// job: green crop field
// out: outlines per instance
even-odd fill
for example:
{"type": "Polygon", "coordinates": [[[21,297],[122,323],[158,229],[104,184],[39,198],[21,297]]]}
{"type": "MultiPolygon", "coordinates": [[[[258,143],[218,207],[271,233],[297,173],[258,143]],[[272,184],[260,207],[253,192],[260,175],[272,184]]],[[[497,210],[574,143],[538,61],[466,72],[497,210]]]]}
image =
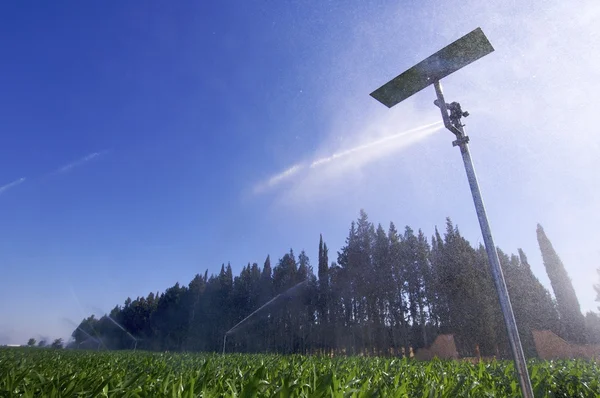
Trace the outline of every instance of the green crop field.
{"type": "MultiPolygon", "coordinates": [[[[120,397],[454,397],[510,397],[519,396],[517,383],[513,377],[513,366],[508,362],[497,361],[475,364],[462,361],[435,361],[425,362],[386,358],[342,357],[338,358],[249,354],[230,354],[223,356],[216,354],[125,352],[102,352],[17,348],[2,348],[0,352],[0,397],[75,397],[79,396],[120,397]]],[[[532,361],[529,366],[536,397],[600,397],[600,366],[594,362],[579,360],[566,361],[532,361]]]]}

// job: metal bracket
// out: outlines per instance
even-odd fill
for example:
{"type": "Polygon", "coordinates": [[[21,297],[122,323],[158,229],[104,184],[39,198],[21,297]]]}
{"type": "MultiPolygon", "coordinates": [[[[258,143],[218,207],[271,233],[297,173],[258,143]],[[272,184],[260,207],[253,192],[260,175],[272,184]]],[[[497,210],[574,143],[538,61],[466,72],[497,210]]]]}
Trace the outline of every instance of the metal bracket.
{"type": "Polygon", "coordinates": [[[462,110],[461,106],[458,102],[446,103],[443,94],[440,82],[435,80],[434,85],[437,98],[434,100],[434,104],[440,109],[443,121],[446,128],[455,135],[456,139],[453,143],[453,146],[459,146],[469,142],[469,138],[465,135],[461,118],[470,116],[468,112],[462,110]]]}
{"type": "Polygon", "coordinates": [[[463,145],[461,144],[465,144],[469,142],[469,137],[467,136],[462,136],[464,137],[460,137],[456,140],[452,142],[453,147],[463,145]]]}

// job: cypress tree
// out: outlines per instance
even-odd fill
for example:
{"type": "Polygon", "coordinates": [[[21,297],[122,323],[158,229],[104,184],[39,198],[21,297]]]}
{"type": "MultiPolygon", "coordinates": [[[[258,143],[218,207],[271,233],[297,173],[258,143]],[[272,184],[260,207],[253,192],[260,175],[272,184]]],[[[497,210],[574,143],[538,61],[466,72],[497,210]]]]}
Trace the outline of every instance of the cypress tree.
{"type": "MultiPolygon", "coordinates": [[[[596,297],[596,301],[600,302],[600,281],[598,284],[594,285],[594,289],[595,289],[597,295],[596,297]]],[[[597,271],[599,278],[600,276],[600,268],[598,268],[597,271]]],[[[600,310],[600,307],[597,308],[600,310]]]]}
{"type": "Polygon", "coordinates": [[[375,305],[373,309],[374,320],[374,344],[373,351],[376,353],[383,353],[388,343],[386,340],[387,335],[385,328],[386,306],[394,286],[392,278],[389,244],[389,240],[381,224],[379,224],[376,233],[373,251],[373,281],[375,289],[375,305]]]}
{"type": "Polygon", "coordinates": [[[259,287],[259,300],[258,304],[261,305],[265,303],[270,300],[273,296],[273,290],[272,271],[270,259],[270,256],[268,255],[264,263],[260,278],[259,287]]]}
{"type": "Polygon", "coordinates": [[[320,333],[321,343],[320,341],[321,348],[327,350],[331,347],[329,328],[329,302],[330,292],[329,283],[330,279],[328,263],[328,251],[327,246],[323,241],[322,235],[320,235],[318,261],[318,302],[317,304],[319,312],[320,333]]]}
{"type": "MultiPolygon", "coordinates": [[[[531,357],[536,355],[532,331],[537,330],[548,330],[557,331],[558,317],[554,303],[549,292],[539,281],[532,272],[524,252],[519,248],[519,256],[513,255],[509,257],[498,248],[498,253],[505,277],[516,321],[518,326],[521,341],[526,356],[531,357]]],[[[507,340],[501,335],[503,352],[508,353],[509,348],[507,340]]]]}
{"type": "Polygon", "coordinates": [[[318,260],[318,276],[320,285],[325,288],[328,284],[328,252],[327,245],[323,241],[322,235],[320,235],[319,249],[318,260]]]}
{"type": "Polygon", "coordinates": [[[585,320],[580,309],[580,305],[571,281],[565,269],[563,264],[546,235],[541,225],[537,225],[537,236],[544,264],[555,295],[560,319],[561,326],[565,339],[577,343],[585,343],[585,320]]]}

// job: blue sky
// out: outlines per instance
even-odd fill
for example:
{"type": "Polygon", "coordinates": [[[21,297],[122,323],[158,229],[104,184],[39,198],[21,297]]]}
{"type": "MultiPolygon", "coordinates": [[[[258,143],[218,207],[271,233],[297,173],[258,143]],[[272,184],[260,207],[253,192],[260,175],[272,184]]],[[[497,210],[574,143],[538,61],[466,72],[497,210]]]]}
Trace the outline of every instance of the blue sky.
{"type": "Polygon", "coordinates": [[[535,236],[536,223],[541,222],[570,273],[584,311],[597,309],[592,283],[598,283],[595,270],[600,264],[597,229],[600,222],[600,142],[593,99],[600,89],[599,6],[593,2],[448,2],[442,7],[439,2],[307,1],[288,2],[266,1],[229,2],[121,2],[3,3],[0,8],[0,225],[0,320],[0,343],[24,343],[28,337],[67,337],[81,318],[99,310],[107,311],[127,298],[162,290],[178,281],[187,284],[196,273],[215,272],[229,260],[236,272],[249,261],[261,264],[268,253],[276,260],[290,248],[305,249],[314,262],[320,232],[334,253],[343,243],[350,222],[363,207],[373,221],[422,228],[428,236],[450,216],[474,245],[482,241],[458,150],[451,147],[451,134],[440,129],[428,128],[408,134],[402,132],[439,121],[432,88],[389,110],[368,96],[370,92],[426,56],[480,25],[497,51],[442,81],[448,100],[458,100],[472,114],[466,121],[472,152],[497,244],[509,253],[523,247],[539,279],[548,286],[535,236]]]}

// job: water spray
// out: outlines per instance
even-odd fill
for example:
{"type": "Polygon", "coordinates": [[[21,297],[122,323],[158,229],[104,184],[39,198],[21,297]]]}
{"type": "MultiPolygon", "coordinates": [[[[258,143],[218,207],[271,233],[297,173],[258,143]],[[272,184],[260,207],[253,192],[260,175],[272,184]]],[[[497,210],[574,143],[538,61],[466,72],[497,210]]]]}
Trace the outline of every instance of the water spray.
{"type": "Polygon", "coordinates": [[[93,308],[94,312],[96,312],[102,314],[120,329],[128,335],[128,337],[132,339],[134,343],[134,352],[137,348],[137,345],[138,341],[143,340],[138,338],[137,338],[130,333],[125,327],[120,324],[113,318],[107,313],[98,308],[93,308]]]}
{"type": "MultiPolygon", "coordinates": [[[[77,324],[71,320],[67,318],[63,318],[63,320],[67,322],[83,333],[83,334],[87,336],[87,338],[98,344],[98,351],[103,344],[106,349],[106,347],[98,334],[93,327],[93,326],[89,325],[96,337],[94,337],[87,332],[77,324]]],[[[82,342],[78,344],[82,344],[84,342],[82,342]]]]}
{"type": "Polygon", "coordinates": [[[323,157],[315,160],[310,163],[299,163],[292,166],[282,172],[271,177],[266,182],[262,183],[255,187],[255,192],[261,192],[277,185],[306,169],[314,169],[323,165],[347,156],[353,154],[379,146],[404,136],[417,133],[421,134],[421,138],[442,128],[444,123],[438,121],[383,137],[373,141],[344,150],[336,152],[329,156],[323,157]]]}
{"type": "Polygon", "coordinates": [[[346,150],[334,153],[330,156],[316,160],[311,163],[310,168],[314,168],[337,159],[380,145],[396,139],[400,137],[419,132],[423,134],[427,132],[430,133],[439,130],[442,126],[442,122],[438,121],[430,124],[425,125],[398,133],[393,134],[346,150]]]}
{"type": "Polygon", "coordinates": [[[118,327],[128,335],[134,342],[134,351],[136,350],[138,341],[139,340],[130,333],[121,325],[113,319],[110,315],[106,314],[106,317],[111,321],[118,327]]]}
{"type": "Polygon", "coordinates": [[[223,349],[222,353],[225,354],[227,336],[232,333],[242,325],[249,319],[273,303],[281,299],[293,297],[296,294],[300,287],[308,283],[308,279],[301,282],[290,288],[284,292],[277,295],[254,311],[235,325],[229,330],[224,334],[223,345],[223,349]]]}

